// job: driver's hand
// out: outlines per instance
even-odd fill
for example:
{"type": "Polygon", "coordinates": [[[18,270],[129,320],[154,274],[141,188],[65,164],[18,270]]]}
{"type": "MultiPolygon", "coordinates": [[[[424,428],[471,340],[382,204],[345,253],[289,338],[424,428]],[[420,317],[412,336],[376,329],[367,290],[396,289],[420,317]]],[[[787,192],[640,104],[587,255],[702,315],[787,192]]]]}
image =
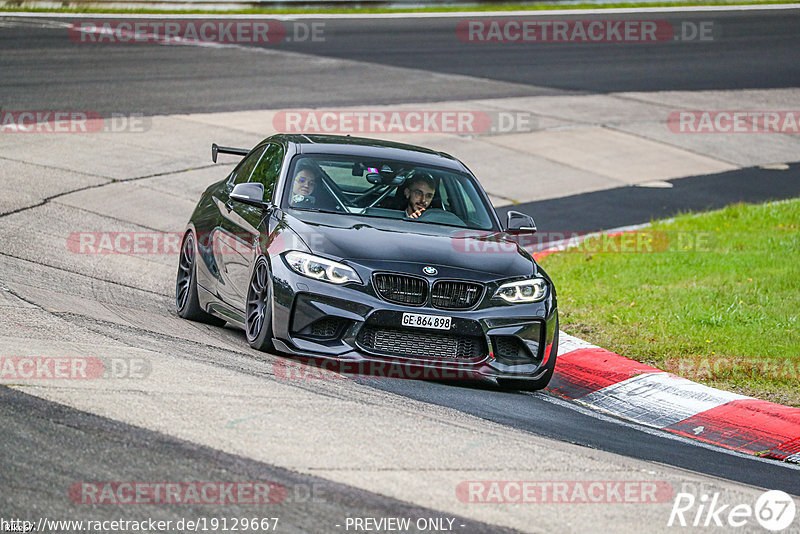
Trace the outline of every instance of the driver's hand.
{"type": "Polygon", "coordinates": [[[420,217],[421,215],[425,210],[425,208],[421,208],[409,215],[409,218],[415,219],[420,217]]]}

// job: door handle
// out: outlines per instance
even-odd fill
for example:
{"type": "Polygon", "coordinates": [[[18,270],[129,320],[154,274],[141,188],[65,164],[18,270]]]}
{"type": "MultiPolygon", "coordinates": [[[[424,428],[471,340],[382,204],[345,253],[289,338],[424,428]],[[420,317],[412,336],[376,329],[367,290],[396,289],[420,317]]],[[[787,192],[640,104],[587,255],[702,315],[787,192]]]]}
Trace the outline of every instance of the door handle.
{"type": "Polygon", "coordinates": [[[230,198],[226,201],[225,205],[227,209],[229,212],[233,210],[234,208],[233,202],[230,198]]]}

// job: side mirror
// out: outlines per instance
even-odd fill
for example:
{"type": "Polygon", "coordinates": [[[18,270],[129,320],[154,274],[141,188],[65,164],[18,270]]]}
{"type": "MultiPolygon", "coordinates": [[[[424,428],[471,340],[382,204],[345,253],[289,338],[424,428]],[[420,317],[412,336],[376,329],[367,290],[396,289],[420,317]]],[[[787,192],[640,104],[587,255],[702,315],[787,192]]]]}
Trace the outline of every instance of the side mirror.
{"type": "Polygon", "coordinates": [[[507,222],[506,227],[507,231],[511,231],[517,233],[533,233],[537,232],[537,227],[532,217],[528,215],[515,211],[509,211],[507,214],[507,222]]]}
{"type": "Polygon", "coordinates": [[[230,199],[236,201],[253,206],[261,208],[265,208],[269,206],[269,204],[263,201],[264,193],[264,186],[260,183],[242,183],[235,185],[229,196],[230,199]]]}

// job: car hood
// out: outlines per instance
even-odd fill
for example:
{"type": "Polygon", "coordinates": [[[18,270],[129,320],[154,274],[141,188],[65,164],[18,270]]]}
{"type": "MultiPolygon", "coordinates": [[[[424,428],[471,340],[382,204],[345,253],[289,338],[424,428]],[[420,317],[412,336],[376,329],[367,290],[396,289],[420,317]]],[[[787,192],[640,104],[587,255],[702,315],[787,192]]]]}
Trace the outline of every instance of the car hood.
{"type": "Polygon", "coordinates": [[[437,267],[440,276],[478,278],[485,280],[530,276],[539,270],[530,255],[502,232],[470,230],[409,221],[313,212],[297,212],[297,215],[285,214],[287,224],[300,235],[313,253],[334,259],[357,263],[374,270],[387,270],[419,274],[424,266],[437,267]]]}

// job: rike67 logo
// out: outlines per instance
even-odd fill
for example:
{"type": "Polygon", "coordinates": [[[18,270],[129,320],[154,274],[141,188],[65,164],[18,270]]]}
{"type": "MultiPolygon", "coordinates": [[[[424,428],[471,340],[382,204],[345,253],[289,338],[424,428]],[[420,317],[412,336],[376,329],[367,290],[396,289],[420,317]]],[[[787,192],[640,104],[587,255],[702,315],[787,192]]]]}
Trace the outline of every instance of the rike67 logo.
{"type": "Polygon", "coordinates": [[[702,493],[698,498],[692,493],[677,493],[667,524],[668,527],[678,526],[699,528],[738,528],[748,526],[752,528],[756,523],[765,529],[776,532],[785,530],[793,524],[796,513],[796,505],[791,496],[781,490],[773,490],[763,493],[752,505],[748,503],[724,503],[720,498],[719,491],[712,494],[702,493]]]}

